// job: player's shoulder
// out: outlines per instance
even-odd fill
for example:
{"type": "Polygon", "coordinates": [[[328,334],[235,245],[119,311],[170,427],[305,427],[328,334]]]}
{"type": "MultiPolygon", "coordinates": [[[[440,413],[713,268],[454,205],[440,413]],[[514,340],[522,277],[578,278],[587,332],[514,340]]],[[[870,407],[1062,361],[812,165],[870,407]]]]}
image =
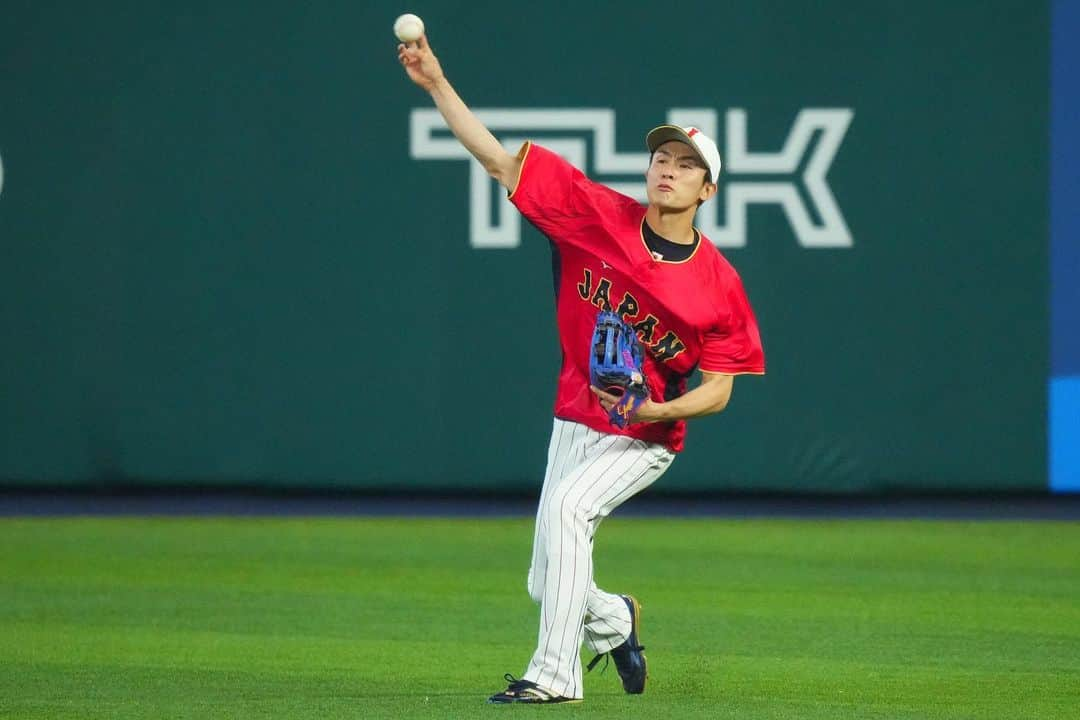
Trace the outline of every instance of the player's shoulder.
{"type": "Polygon", "coordinates": [[[711,283],[718,289],[723,290],[733,285],[741,285],[742,281],[738,270],[725,254],[706,236],[699,230],[700,236],[700,246],[696,255],[701,259],[703,273],[710,278],[711,283]]]}
{"type": "Polygon", "coordinates": [[[700,229],[696,228],[700,236],[697,256],[712,269],[717,272],[725,274],[733,273],[737,274],[736,270],[729,260],[720,250],[700,229]]]}
{"type": "Polygon", "coordinates": [[[517,155],[523,171],[530,173],[542,173],[563,168],[573,171],[577,169],[562,156],[549,148],[530,140],[525,140],[517,155]]]}
{"type": "Polygon", "coordinates": [[[640,202],[588,176],[584,168],[580,167],[559,153],[534,141],[527,141],[521,152],[524,162],[539,166],[560,167],[571,171],[578,176],[579,180],[586,184],[598,194],[610,197],[616,204],[625,205],[641,206],[640,202]]]}

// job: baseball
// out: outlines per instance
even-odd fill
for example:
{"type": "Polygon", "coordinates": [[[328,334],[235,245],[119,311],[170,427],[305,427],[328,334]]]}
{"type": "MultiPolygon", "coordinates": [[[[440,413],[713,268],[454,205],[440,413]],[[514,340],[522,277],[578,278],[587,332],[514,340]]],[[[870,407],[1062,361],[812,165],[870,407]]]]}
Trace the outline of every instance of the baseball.
{"type": "Polygon", "coordinates": [[[409,43],[416,42],[424,32],[424,25],[422,19],[415,15],[407,13],[398,17],[394,23],[393,29],[395,34],[400,41],[404,43],[409,43]]]}

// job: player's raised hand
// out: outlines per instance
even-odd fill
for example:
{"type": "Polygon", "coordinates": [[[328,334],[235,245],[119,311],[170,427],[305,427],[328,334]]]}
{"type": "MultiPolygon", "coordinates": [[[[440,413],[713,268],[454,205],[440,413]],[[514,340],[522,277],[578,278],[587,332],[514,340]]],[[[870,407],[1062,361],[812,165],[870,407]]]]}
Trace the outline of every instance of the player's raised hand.
{"type": "Polygon", "coordinates": [[[425,90],[430,91],[434,84],[444,77],[440,64],[428,42],[426,34],[422,34],[416,43],[398,44],[398,57],[411,80],[425,90]]]}

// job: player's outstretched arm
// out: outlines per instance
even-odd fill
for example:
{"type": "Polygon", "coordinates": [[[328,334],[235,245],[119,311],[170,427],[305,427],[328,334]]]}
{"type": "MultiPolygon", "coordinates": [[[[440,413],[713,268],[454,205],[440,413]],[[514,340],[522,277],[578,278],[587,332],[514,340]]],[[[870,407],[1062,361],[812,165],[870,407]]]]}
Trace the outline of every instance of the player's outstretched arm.
{"type": "Polygon", "coordinates": [[[521,159],[509,153],[463,102],[447,79],[424,33],[416,43],[398,44],[398,57],[411,80],[430,94],[450,129],[466,149],[483,165],[487,172],[509,191],[513,192],[519,176],[521,159]]]}

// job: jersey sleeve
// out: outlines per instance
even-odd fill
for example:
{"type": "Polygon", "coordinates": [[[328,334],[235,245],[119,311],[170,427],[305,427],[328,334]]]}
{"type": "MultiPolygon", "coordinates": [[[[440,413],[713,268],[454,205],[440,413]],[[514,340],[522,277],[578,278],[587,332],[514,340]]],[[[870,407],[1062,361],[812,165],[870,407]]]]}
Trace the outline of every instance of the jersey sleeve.
{"type": "Polygon", "coordinates": [[[704,332],[700,369],[707,372],[730,374],[765,374],[764,354],[756,319],[739,277],[734,276],[723,291],[716,325],[704,332]]]}
{"type": "Polygon", "coordinates": [[[598,206],[612,201],[613,192],[593,181],[559,155],[530,141],[520,150],[523,156],[521,171],[516,186],[509,198],[522,215],[556,243],[563,240],[576,228],[585,227],[597,213],[598,206]]]}

